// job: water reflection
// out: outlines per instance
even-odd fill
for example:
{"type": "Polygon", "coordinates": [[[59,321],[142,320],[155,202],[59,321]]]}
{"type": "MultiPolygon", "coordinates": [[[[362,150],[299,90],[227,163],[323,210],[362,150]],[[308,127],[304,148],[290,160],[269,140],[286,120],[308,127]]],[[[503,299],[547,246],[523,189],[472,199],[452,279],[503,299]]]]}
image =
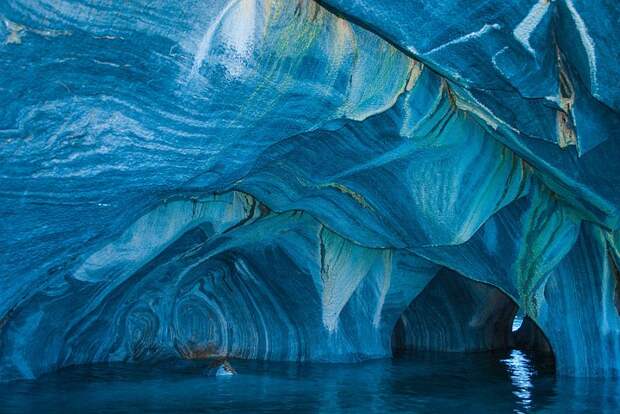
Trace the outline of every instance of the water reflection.
{"type": "Polygon", "coordinates": [[[510,352],[509,358],[502,359],[501,362],[506,365],[510,373],[511,381],[514,387],[513,393],[518,399],[518,404],[523,408],[514,411],[518,413],[524,413],[530,411],[532,400],[531,401],[532,395],[530,389],[533,387],[532,378],[536,373],[536,371],[533,367],[532,363],[528,357],[524,352],[515,349],[510,352]]]}
{"type": "Polygon", "coordinates": [[[617,381],[560,379],[539,369],[520,350],[504,353],[455,354],[418,354],[391,360],[371,361],[359,364],[305,364],[232,361],[239,375],[223,379],[205,375],[207,362],[173,361],[152,366],[121,364],[74,368],[44,377],[37,381],[6,384],[0,388],[0,413],[68,413],[73,412],[138,413],[233,412],[310,412],[329,413],[354,412],[476,413],[589,412],[620,413],[620,387],[617,381]]]}

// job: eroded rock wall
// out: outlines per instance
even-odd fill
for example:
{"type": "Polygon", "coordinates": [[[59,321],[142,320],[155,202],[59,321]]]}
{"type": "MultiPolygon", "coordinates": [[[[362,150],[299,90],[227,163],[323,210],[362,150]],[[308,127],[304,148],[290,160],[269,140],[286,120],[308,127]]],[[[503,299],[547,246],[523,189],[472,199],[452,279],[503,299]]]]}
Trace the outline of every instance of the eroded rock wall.
{"type": "MultiPolygon", "coordinates": [[[[199,358],[222,354],[261,359],[344,361],[390,356],[392,331],[402,314],[428,285],[436,290],[435,298],[455,298],[450,272],[442,271],[443,284],[432,278],[443,268],[498,290],[539,325],[552,346],[559,373],[582,376],[618,376],[620,336],[618,254],[620,150],[618,142],[617,30],[612,23],[620,12],[613,2],[602,1],[596,9],[574,0],[511,2],[426,2],[235,0],[112,3],[95,0],[11,0],[0,3],[0,104],[0,198],[0,380],[34,377],[67,365],[98,362],[156,360],[170,357],[199,358]]],[[[473,345],[448,322],[441,327],[463,350],[493,348],[503,339],[491,335],[473,345]]],[[[428,308],[447,306],[459,317],[458,301],[428,304],[428,308]]],[[[481,295],[467,301],[472,313],[480,312],[481,295]]]]}

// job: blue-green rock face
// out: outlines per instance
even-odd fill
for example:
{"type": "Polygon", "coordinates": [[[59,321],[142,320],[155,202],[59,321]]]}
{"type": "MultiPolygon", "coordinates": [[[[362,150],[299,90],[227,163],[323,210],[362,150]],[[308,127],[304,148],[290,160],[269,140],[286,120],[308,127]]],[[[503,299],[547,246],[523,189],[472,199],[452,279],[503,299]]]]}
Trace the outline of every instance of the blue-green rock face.
{"type": "Polygon", "coordinates": [[[579,376],[620,376],[620,103],[620,7],[615,1],[545,0],[407,0],[217,0],[201,1],[5,0],[0,7],[0,381],[34,377],[65,366],[108,361],[133,361],[220,356],[293,361],[354,361],[391,355],[392,345],[427,350],[469,351],[511,346],[510,324],[518,306],[540,328],[553,352],[558,373],[579,376]]]}

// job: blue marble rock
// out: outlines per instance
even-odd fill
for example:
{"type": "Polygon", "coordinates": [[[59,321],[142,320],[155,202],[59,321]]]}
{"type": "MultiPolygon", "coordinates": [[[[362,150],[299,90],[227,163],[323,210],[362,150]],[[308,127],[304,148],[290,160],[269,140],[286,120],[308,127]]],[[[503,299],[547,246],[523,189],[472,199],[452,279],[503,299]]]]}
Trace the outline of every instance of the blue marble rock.
{"type": "Polygon", "coordinates": [[[518,308],[527,315],[527,326],[516,343],[543,343],[551,349],[559,375],[620,377],[620,75],[620,6],[613,0],[599,0],[595,8],[584,0],[406,0],[225,0],[197,1],[9,0],[0,2],[0,272],[0,381],[30,378],[70,365],[120,361],[228,358],[298,361],[351,362],[391,356],[394,349],[466,352],[514,346],[511,321],[518,308]]]}

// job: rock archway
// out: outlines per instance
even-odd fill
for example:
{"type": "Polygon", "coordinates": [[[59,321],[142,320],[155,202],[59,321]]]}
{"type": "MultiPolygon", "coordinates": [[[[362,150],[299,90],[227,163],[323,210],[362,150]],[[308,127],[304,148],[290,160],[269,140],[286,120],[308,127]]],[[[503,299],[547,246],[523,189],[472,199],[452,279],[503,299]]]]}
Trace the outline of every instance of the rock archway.
{"type": "MultiPolygon", "coordinates": [[[[539,326],[555,355],[558,374],[578,376],[620,376],[620,139],[620,94],[616,47],[620,38],[612,23],[618,19],[618,7],[588,8],[586,2],[542,1],[534,8],[524,1],[485,2],[473,10],[454,0],[419,8],[418,2],[345,0],[150,1],[148,6],[100,0],[78,1],[13,0],[0,2],[0,140],[0,381],[29,378],[73,364],[205,357],[217,354],[264,359],[350,361],[390,356],[393,330],[404,311],[420,332],[403,330],[395,342],[442,350],[494,349],[509,344],[509,317],[517,305],[529,318],[524,330],[539,326]]],[[[523,343],[540,344],[536,333],[523,343]]]]}

